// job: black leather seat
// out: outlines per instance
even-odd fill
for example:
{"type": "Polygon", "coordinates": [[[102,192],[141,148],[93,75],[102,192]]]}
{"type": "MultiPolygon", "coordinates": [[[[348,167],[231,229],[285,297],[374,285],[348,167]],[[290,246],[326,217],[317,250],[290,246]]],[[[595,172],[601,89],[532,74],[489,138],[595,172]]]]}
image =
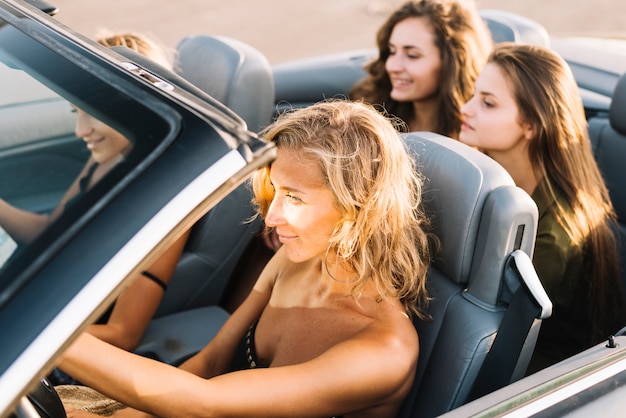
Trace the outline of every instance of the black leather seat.
{"type": "MultiPolygon", "coordinates": [[[[248,222],[255,212],[251,202],[252,195],[248,185],[244,184],[233,191],[194,226],[180,261],[174,273],[169,287],[155,316],[160,316],[199,307],[219,304],[227,283],[245,249],[262,226],[260,220],[248,222]]],[[[256,130],[270,122],[274,103],[274,89],[271,68],[265,57],[257,50],[241,42],[224,37],[198,35],[184,39],[178,44],[175,71],[183,78],[239,115],[247,124],[249,129],[256,130]]]]}
{"type": "Polygon", "coordinates": [[[188,81],[228,107],[244,119],[251,131],[257,132],[268,124],[271,120],[275,103],[274,81],[270,64],[264,55],[253,47],[235,39],[223,36],[196,35],[182,39],[177,47],[175,71],[188,81]]]}
{"type": "MultiPolygon", "coordinates": [[[[243,184],[233,191],[200,220],[194,227],[162,301],[137,350],[138,353],[158,358],[168,363],[177,364],[204,346],[214,335],[228,317],[228,313],[219,306],[229,280],[245,250],[262,227],[260,219],[249,222],[255,211],[251,203],[252,194],[248,184],[243,184]]],[[[270,123],[274,106],[274,89],[272,72],[266,58],[257,50],[241,42],[226,37],[206,36],[194,36],[182,40],[179,44],[175,71],[187,82],[200,91],[200,96],[207,95],[220,102],[241,117],[246,123],[249,129],[255,131],[270,123]]],[[[162,76],[161,68],[157,73],[162,76]]],[[[170,76],[168,80],[176,79],[170,76]]]]}
{"type": "Polygon", "coordinates": [[[535,344],[541,321],[550,315],[552,306],[536,274],[531,262],[538,219],[537,207],[528,194],[516,187],[507,172],[487,156],[457,141],[431,133],[410,133],[405,138],[427,180],[423,196],[427,211],[433,219],[434,231],[441,241],[442,247],[429,272],[428,285],[433,299],[430,306],[431,322],[415,321],[420,340],[420,353],[415,383],[398,417],[430,417],[439,415],[523,376],[535,344]],[[517,310],[521,300],[529,309],[523,313],[517,310]]]}
{"type": "Polygon", "coordinates": [[[588,122],[589,133],[596,160],[603,175],[618,218],[620,245],[620,252],[622,267],[622,278],[625,290],[626,288],[626,166],[624,160],[626,149],[626,73],[620,77],[613,93],[608,117],[598,116],[590,118],[588,122]]]}

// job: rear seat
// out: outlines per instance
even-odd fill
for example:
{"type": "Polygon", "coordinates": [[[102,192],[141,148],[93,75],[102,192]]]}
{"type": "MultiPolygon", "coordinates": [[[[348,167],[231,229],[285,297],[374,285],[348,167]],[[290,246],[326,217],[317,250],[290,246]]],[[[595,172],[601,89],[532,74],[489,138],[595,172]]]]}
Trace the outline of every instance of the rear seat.
{"type": "Polygon", "coordinates": [[[624,181],[626,177],[626,165],[624,161],[626,153],[626,72],[619,80],[613,93],[608,117],[597,116],[589,119],[589,133],[596,159],[603,175],[618,217],[620,245],[620,255],[622,263],[622,279],[626,290],[626,185],[624,181]]]}

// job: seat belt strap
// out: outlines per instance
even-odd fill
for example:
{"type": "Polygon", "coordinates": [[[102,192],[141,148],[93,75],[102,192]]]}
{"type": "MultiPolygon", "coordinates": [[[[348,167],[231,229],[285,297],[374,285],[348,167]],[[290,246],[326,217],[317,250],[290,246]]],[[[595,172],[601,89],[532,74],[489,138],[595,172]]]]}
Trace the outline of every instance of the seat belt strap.
{"type": "Polygon", "coordinates": [[[514,293],[500,326],[499,330],[478,374],[470,392],[468,402],[507,385],[513,380],[522,376],[527,366],[532,350],[522,350],[530,344],[534,347],[541,322],[538,318],[541,313],[541,309],[522,282],[514,293]]]}

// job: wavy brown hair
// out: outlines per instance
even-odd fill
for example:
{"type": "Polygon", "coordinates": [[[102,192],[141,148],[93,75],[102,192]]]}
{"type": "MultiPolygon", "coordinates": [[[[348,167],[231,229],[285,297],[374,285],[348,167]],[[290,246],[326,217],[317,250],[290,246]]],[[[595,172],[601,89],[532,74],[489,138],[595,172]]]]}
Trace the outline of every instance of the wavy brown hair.
{"type": "MultiPolygon", "coordinates": [[[[283,148],[318,162],[326,185],[333,193],[336,206],[343,218],[335,227],[329,242],[330,249],[358,275],[351,294],[355,295],[372,281],[382,297],[399,298],[407,312],[426,318],[425,312],[428,300],[425,279],[430,260],[430,236],[424,229],[429,225],[421,207],[422,179],[394,125],[390,120],[370,106],[362,103],[338,100],[321,102],[311,106],[282,114],[276,121],[262,132],[264,138],[283,148]]],[[[253,186],[259,214],[265,218],[274,197],[274,189],[269,178],[270,166],[257,172],[253,178],[253,186]]]]}
{"type": "Polygon", "coordinates": [[[419,1],[408,1],[391,14],[378,31],[376,39],[378,50],[378,57],[366,66],[367,76],[355,84],[350,92],[351,99],[360,100],[376,105],[381,105],[391,114],[398,116],[408,124],[414,111],[412,102],[397,102],[390,97],[392,86],[384,65],[390,55],[389,42],[392,31],[399,22],[412,17],[425,17],[430,23],[434,32],[436,45],[440,52],[442,65],[438,98],[438,116],[435,132],[458,139],[462,119],[460,109],[472,96],[475,81],[483,67],[492,46],[490,34],[485,24],[480,17],[473,2],[461,0],[421,0],[419,1]]]}
{"type": "Polygon", "coordinates": [[[617,331],[624,318],[624,307],[619,256],[615,234],[616,215],[602,176],[595,160],[588,135],[584,109],[575,79],[567,63],[554,52],[544,47],[509,43],[498,45],[490,56],[488,62],[497,65],[503,72],[512,90],[519,112],[521,122],[531,124],[535,137],[529,142],[529,155],[536,177],[549,180],[540,183],[540,192],[551,201],[557,201],[554,188],[561,189],[572,211],[566,209],[557,204],[551,207],[558,221],[568,234],[571,240],[582,252],[589,299],[587,307],[591,325],[595,331],[594,343],[617,331]]]}

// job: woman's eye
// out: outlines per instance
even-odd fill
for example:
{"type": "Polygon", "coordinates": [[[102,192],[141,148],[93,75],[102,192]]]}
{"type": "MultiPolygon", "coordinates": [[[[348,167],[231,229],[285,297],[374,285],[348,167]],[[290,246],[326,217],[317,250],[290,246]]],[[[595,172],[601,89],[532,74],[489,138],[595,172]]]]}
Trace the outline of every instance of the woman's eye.
{"type": "Polygon", "coordinates": [[[292,203],[301,203],[302,201],[301,199],[297,197],[292,194],[289,193],[285,195],[287,201],[288,201],[292,203]]]}
{"type": "Polygon", "coordinates": [[[483,101],[484,106],[488,108],[490,108],[494,107],[494,104],[488,101],[483,101]]]}

